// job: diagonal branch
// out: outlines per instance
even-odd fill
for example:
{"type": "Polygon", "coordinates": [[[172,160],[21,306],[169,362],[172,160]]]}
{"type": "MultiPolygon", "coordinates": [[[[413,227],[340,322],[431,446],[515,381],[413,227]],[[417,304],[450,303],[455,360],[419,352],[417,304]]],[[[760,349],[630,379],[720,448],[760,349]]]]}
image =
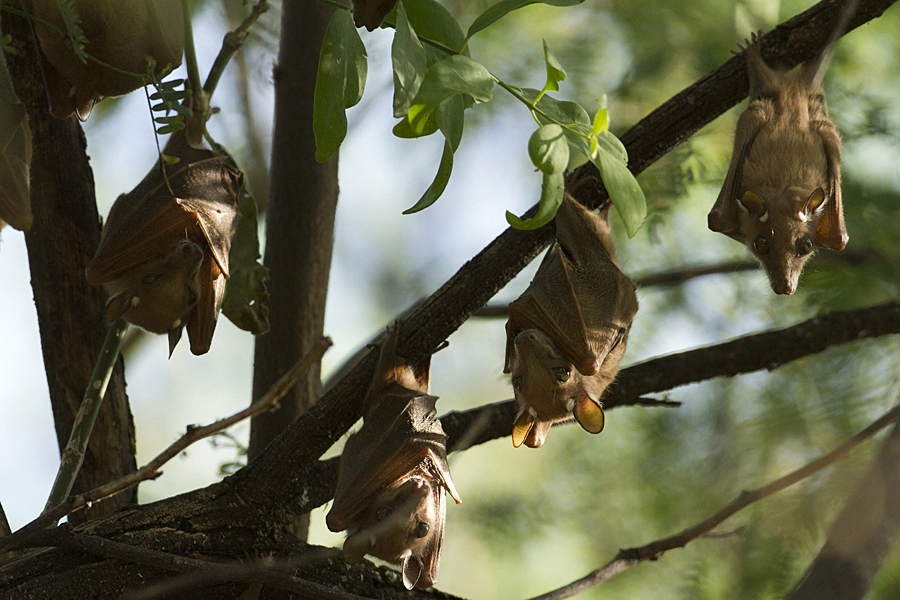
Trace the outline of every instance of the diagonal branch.
{"type": "MultiPolygon", "coordinates": [[[[857,310],[831,313],[786,328],[744,336],[731,341],[656,358],[621,370],[616,380],[607,390],[603,398],[604,408],[641,404],[645,395],[664,391],[717,377],[744,374],[764,369],[770,370],[804,357],[821,352],[830,347],[859,340],[900,333],[900,301],[857,310]]],[[[450,437],[450,448],[457,449],[457,439],[468,431],[477,420],[483,420],[479,433],[470,437],[470,446],[509,435],[516,410],[514,401],[509,400],[462,412],[452,412],[441,417],[442,426],[450,437]]]]}
{"type": "MultiPolygon", "coordinates": [[[[531,231],[506,230],[466,264],[402,323],[398,353],[412,362],[420,361],[449,336],[540,253],[553,237],[552,227],[545,227],[531,231]]],[[[293,497],[301,492],[303,473],[360,418],[363,398],[376,362],[376,352],[370,352],[353,369],[249,465],[235,476],[241,494],[260,501],[279,493],[293,497]],[[277,477],[286,468],[292,469],[297,478],[277,477]]],[[[637,174],[746,96],[748,85],[744,61],[735,57],[668,101],[637,124],[621,138],[629,153],[631,170],[637,174]]],[[[825,0],[786,22],[762,38],[763,54],[768,61],[795,66],[824,47],[840,13],[840,2],[825,0]]],[[[576,199],[590,206],[597,206],[606,198],[598,186],[579,185],[585,178],[598,177],[589,166],[583,166],[570,177],[576,199]]],[[[882,14],[895,0],[863,0],[849,26],[848,31],[882,14]]],[[[535,206],[525,216],[534,215],[535,206]]]]}
{"type": "Polygon", "coordinates": [[[647,560],[655,560],[668,550],[685,547],[690,542],[711,531],[729,517],[751,504],[768,497],[804,479],[846,457],[860,444],[900,417],[900,405],[898,405],[834,450],[772,482],[754,490],[743,491],[728,505],[702,522],[686,529],[675,535],[652,542],[644,546],[620,550],[614,559],[599,569],[568,585],[551,592],[536,597],[531,600],[561,600],[575,595],[602,583],[625,570],[647,560]]]}

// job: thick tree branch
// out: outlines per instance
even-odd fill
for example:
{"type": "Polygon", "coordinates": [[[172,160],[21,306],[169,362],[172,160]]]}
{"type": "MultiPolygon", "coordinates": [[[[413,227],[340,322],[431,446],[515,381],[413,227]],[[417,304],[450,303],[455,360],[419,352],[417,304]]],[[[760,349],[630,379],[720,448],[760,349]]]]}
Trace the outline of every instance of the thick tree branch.
{"type": "MultiPolygon", "coordinates": [[[[316,460],[360,417],[362,400],[377,358],[371,352],[316,404],[244,469],[219,484],[150,505],[129,508],[108,519],[83,526],[79,531],[105,537],[127,536],[136,543],[181,554],[220,552],[227,556],[238,548],[268,549],[283,542],[282,527],[299,514],[323,503],[333,494],[334,473],[316,460]]],[[[398,352],[413,363],[425,357],[537,255],[552,237],[552,227],[530,232],[507,230],[468,263],[402,324],[398,352]]],[[[630,154],[632,168],[638,172],[740,100],[747,91],[743,62],[733,59],[654,112],[623,137],[630,154]]],[[[78,593],[85,598],[108,594],[110,581],[157,580],[161,575],[120,565],[110,569],[85,563],[81,557],[47,551],[0,565],[0,591],[52,590],[54,582],[91,573],[78,593]],[[59,576],[72,570],[70,578],[59,576]]],[[[762,40],[766,59],[794,65],[821,48],[837,14],[836,3],[830,1],[817,5],[762,40]]],[[[609,396],[608,405],[625,404],[625,399],[681,384],[642,373],[640,364],[634,370],[635,381],[628,383],[624,377],[609,396]]],[[[370,570],[366,563],[353,566],[336,566],[305,577],[322,584],[345,587],[370,570]]],[[[879,15],[893,2],[888,0],[863,0],[853,26],[879,15]]],[[[577,196],[588,205],[596,205],[589,192],[596,186],[582,185],[577,196]]],[[[704,377],[727,374],[713,370],[704,377]]]]}
{"type": "MultiPolygon", "coordinates": [[[[893,302],[853,311],[838,312],[814,318],[787,328],[749,335],[723,343],[656,358],[621,370],[615,382],[607,390],[602,402],[607,409],[639,403],[643,396],[718,377],[748,373],[763,369],[770,370],[798,359],[821,352],[830,347],[859,340],[900,333],[900,303],[893,302]]],[[[457,449],[456,439],[466,434],[477,420],[484,419],[477,436],[470,436],[471,446],[509,435],[516,410],[514,401],[510,400],[462,412],[452,412],[441,417],[442,426],[449,436],[451,450],[457,449]]]]}
{"type": "MultiPolygon", "coordinates": [[[[17,54],[7,54],[6,59],[18,96],[26,105],[33,137],[33,160],[31,166],[31,196],[34,220],[31,230],[25,235],[45,368],[59,447],[64,450],[72,431],[74,419],[90,381],[107,329],[105,322],[105,293],[100,287],[89,285],[83,272],[99,245],[101,228],[96,206],[92,173],[86,152],[86,142],[80,125],[74,117],[61,121],[50,116],[39,64],[37,43],[28,22],[20,17],[4,13],[3,34],[10,34],[17,54]]],[[[134,428],[125,390],[123,362],[118,359],[83,462],[73,488],[76,493],[90,489],[135,470],[135,439],[134,428]]],[[[137,500],[133,490],[106,505],[81,514],[75,520],[94,518],[137,500]]]]}
{"type": "MultiPolygon", "coordinates": [[[[421,360],[452,333],[538,254],[552,238],[552,227],[545,227],[532,231],[507,230],[465,265],[402,323],[398,353],[413,362],[421,360]]],[[[246,469],[237,475],[241,492],[256,498],[267,498],[280,494],[295,495],[301,486],[272,476],[273,471],[289,465],[298,474],[314,462],[361,416],[361,405],[376,359],[375,353],[371,352],[309,411],[295,422],[283,436],[246,469]]],[[[676,96],[637,124],[622,137],[630,157],[630,169],[638,173],[743,98],[748,90],[744,60],[733,58],[721,67],[676,96]]],[[[763,55],[772,63],[797,64],[823,48],[840,11],[839,3],[827,0],[790,20],[762,38],[763,55]]],[[[882,14],[895,0],[869,0],[861,2],[850,29],[882,14]]],[[[574,192],[578,200],[592,206],[602,202],[594,185],[578,185],[574,192]]],[[[590,176],[590,167],[584,167],[571,177],[574,183],[590,176]]]]}
{"type": "MultiPolygon", "coordinates": [[[[270,331],[256,339],[253,390],[253,397],[258,397],[323,335],[325,308],[330,272],[338,191],[338,156],[334,156],[324,163],[316,162],[312,114],[319,53],[328,21],[334,9],[313,0],[294,0],[283,3],[281,37],[278,64],[274,69],[275,89],[275,122],[272,145],[271,182],[266,214],[266,245],[264,263],[269,270],[269,300],[270,331]]],[[[252,418],[248,455],[251,461],[291,423],[321,396],[320,366],[316,365],[283,401],[279,410],[252,418]]],[[[308,522],[297,523],[297,534],[305,539],[308,522]]]]}
{"type": "Polygon", "coordinates": [[[869,471],[833,524],[823,548],[792,591],[786,596],[787,600],[857,600],[865,597],[884,559],[895,544],[900,528],[900,427],[895,425],[869,471]]]}
{"type": "Polygon", "coordinates": [[[668,550],[685,547],[690,542],[711,531],[729,517],[751,504],[768,497],[804,479],[846,457],[861,443],[881,430],[900,417],[900,406],[896,406],[884,415],[834,450],[790,473],[757,489],[742,492],[728,505],[702,522],[686,529],[677,534],[637,548],[622,549],[612,561],[575,582],[549,593],[538,596],[531,600],[560,600],[571,597],[590,588],[600,584],[627,569],[646,560],[655,560],[668,550]]]}

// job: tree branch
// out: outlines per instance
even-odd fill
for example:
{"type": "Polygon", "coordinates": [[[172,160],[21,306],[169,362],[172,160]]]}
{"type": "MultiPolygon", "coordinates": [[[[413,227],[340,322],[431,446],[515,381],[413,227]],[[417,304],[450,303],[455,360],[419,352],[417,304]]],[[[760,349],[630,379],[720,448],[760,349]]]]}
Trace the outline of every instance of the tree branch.
{"type": "MultiPolygon", "coordinates": [[[[731,341],[656,358],[622,369],[603,397],[603,404],[606,409],[629,405],[644,404],[643,396],[718,377],[745,374],[763,369],[771,370],[795,360],[821,352],[830,347],[859,340],[900,333],[900,302],[891,302],[863,309],[827,314],[786,328],[744,336],[731,341]]],[[[462,412],[452,412],[441,416],[442,426],[449,437],[451,450],[457,450],[457,439],[465,435],[477,420],[483,419],[478,435],[470,436],[471,446],[509,435],[516,411],[515,401],[509,400],[462,412]]]]}
{"type": "Polygon", "coordinates": [[[822,549],[795,587],[786,595],[786,600],[861,600],[867,593],[884,559],[893,546],[900,530],[900,426],[895,425],[869,471],[834,522],[822,549]]]}
{"type": "Polygon", "coordinates": [[[685,547],[690,542],[711,531],[729,517],[751,504],[768,497],[804,479],[846,457],[860,444],[900,417],[900,405],[898,405],[834,450],[794,471],[757,489],[742,492],[728,505],[702,522],[686,529],[677,534],[637,548],[622,549],[612,561],[575,582],[551,592],[536,597],[531,600],[561,600],[575,595],[600,584],[627,569],[646,560],[655,560],[668,550],[685,547]]]}
{"type": "Polygon", "coordinates": [[[134,472],[83,494],[71,498],[55,506],[7,537],[0,536],[0,552],[18,547],[36,533],[55,524],[59,519],[95,502],[106,499],[120,492],[137,486],[140,482],[156,478],[161,475],[160,468],[191,445],[252,416],[274,408],[280,400],[313,365],[320,362],[324,353],[332,344],[332,339],[325,337],[290,370],[286,373],[260,398],[247,408],[231,416],[206,426],[189,425],[185,434],[147,464],[134,472]]]}
{"type": "MultiPolygon", "coordinates": [[[[402,323],[398,353],[413,363],[423,359],[541,252],[553,235],[551,226],[531,231],[507,230],[465,265],[402,323]]],[[[236,476],[242,493],[260,499],[285,494],[293,497],[299,492],[301,478],[289,481],[273,474],[287,467],[299,475],[313,464],[361,415],[362,401],[376,361],[376,352],[370,352],[314,406],[290,426],[283,436],[236,476]]],[[[621,137],[630,155],[630,170],[638,173],[743,98],[748,90],[745,62],[735,57],[655,110],[621,137]]],[[[823,48],[841,9],[838,2],[826,0],[790,20],[762,38],[763,53],[767,60],[784,64],[797,64],[823,48]]],[[[895,0],[868,0],[861,2],[850,29],[882,14],[895,0]]],[[[574,191],[577,199],[591,207],[601,204],[597,186],[581,185],[574,191]]],[[[589,175],[592,166],[579,168],[570,180],[575,185],[589,175]]],[[[535,206],[525,216],[534,215],[535,206]]]]}

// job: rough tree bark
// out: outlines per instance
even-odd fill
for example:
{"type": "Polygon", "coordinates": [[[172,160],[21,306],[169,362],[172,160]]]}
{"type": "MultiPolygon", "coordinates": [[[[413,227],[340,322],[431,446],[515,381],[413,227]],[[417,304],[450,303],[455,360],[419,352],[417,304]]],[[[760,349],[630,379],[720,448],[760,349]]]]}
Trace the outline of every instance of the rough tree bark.
{"type": "MultiPolygon", "coordinates": [[[[327,501],[334,492],[333,466],[316,460],[359,418],[362,398],[374,368],[375,354],[370,353],[318,402],[242,470],[218,484],[149,505],[123,509],[111,517],[75,528],[79,533],[126,542],[155,551],[153,567],[140,567],[131,559],[96,558],[97,552],[54,549],[35,549],[0,565],[0,591],[24,595],[39,591],[72,598],[113,597],[126,587],[143,585],[185,568],[175,565],[183,555],[231,558],[267,553],[278,555],[301,551],[304,546],[285,534],[283,528],[297,516],[327,501]]],[[[552,236],[551,228],[530,232],[506,231],[467,264],[404,322],[398,352],[413,362],[422,359],[540,252],[552,236]]],[[[634,171],[641,170],[741,99],[747,90],[743,62],[733,59],[654,112],[624,136],[634,171]]],[[[838,14],[837,3],[828,0],[776,29],[763,49],[767,58],[795,65],[823,46],[838,14]]],[[[303,574],[323,584],[378,597],[397,593],[398,586],[385,593],[385,582],[392,576],[366,562],[351,566],[333,560],[305,570],[303,574]]],[[[853,26],[879,15],[893,2],[888,0],[863,0],[853,26]]],[[[241,588],[233,584],[206,587],[206,597],[221,591],[228,593],[241,588]]],[[[588,185],[578,188],[583,193],[597,189],[588,185]]]]}
{"type": "MultiPolygon", "coordinates": [[[[3,32],[11,34],[17,55],[7,54],[7,61],[17,93],[26,106],[33,137],[33,161],[31,167],[31,200],[35,219],[31,230],[25,234],[31,278],[38,318],[44,362],[59,447],[63,449],[68,441],[74,418],[91,377],[96,359],[106,334],[105,315],[105,294],[100,287],[89,285],[84,274],[85,268],[99,245],[101,229],[95,198],[92,172],[86,152],[86,141],[80,124],[73,116],[61,122],[50,116],[38,62],[36,42],[27,20],[3,13],[3,32]]],[[[73,487],[73,493],[83,492],[135,470],[135,431],[125,390],[123,362],[120,357],[114,371],[88,446],[84,462],[73,487]]],[[[107,505],[99,504],[82,515],[73,515],[73,523],[110,513],[122,506],[136,501],[136,490],[132,490],[107,505]]]]}
{"type": "MultiPolygon", "coordinates": [[[[253,389],[253,399],[259,397],[322,337],[333,242],[333,231],[338,192],[337,173],[337,154],[323,164],[315,160],[316,145],[312,128],[313,94],[318,66],[318,57],[327,24],[334,8],[313,0],[288,0],[283,3],[280,51],[275,69],[275,117],[272,151],[271,181],[266,213],[266,245],[264,263],[269,269],[268,289],[271,296],[269,303],[271,330],[256,340],[253,389]]],[[[315,365],[281,402],[279,410],[254,417],[251,424],[249,460],[254,458],[321,395],[320,365],[315,365]]],[[[305,540],[309,524],[306,516],[295,526],[295,533],[305,540]]]]}

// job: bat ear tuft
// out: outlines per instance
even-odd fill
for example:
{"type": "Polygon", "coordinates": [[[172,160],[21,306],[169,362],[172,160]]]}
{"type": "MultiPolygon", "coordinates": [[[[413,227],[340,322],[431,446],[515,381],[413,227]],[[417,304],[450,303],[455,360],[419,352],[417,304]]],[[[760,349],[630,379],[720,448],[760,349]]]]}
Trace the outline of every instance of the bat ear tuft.
{"type": "Polygon", "coordinates": [[[169,358],[171,358],[175,348],[180,340],[182,335],[183,328],[180,326],[172,328],[168,331],[169,351],[169,358]]]}
{"type": "Polygon", "coordinates": [[[407,590],[412,590],[420,578],[424,570],[424,566],[420,558],[414,555],[409,555],[402,558],[401,563],[401,568],[403,583],[407,590]]]}
{"type": "Polygon", "coordinates": [[[343,557],[345,562],[352,564],[359,562],[372,547],[374,545],[374,541],[369,533],[365,529],[358,532],[347,537],[343,546],[343,557]]]}
{"type": "Polygon", "coordinates": [[[594,434],[600,433],[603,429],[605,424],[605,416],[602,407],[596,402],[589,397],[587,393],[581,392],[575,399],[575,403],[573,409],[573,414],[580,425],[588,432],[594,434]]]}
{"type": "Polygon", "coordinates": [[[515,421],[512,432],[512,441],[515,448],[520,447],[534,426],[535,418],[529,411],[527,407],[525,407],[520,412],[515,421]]]}

